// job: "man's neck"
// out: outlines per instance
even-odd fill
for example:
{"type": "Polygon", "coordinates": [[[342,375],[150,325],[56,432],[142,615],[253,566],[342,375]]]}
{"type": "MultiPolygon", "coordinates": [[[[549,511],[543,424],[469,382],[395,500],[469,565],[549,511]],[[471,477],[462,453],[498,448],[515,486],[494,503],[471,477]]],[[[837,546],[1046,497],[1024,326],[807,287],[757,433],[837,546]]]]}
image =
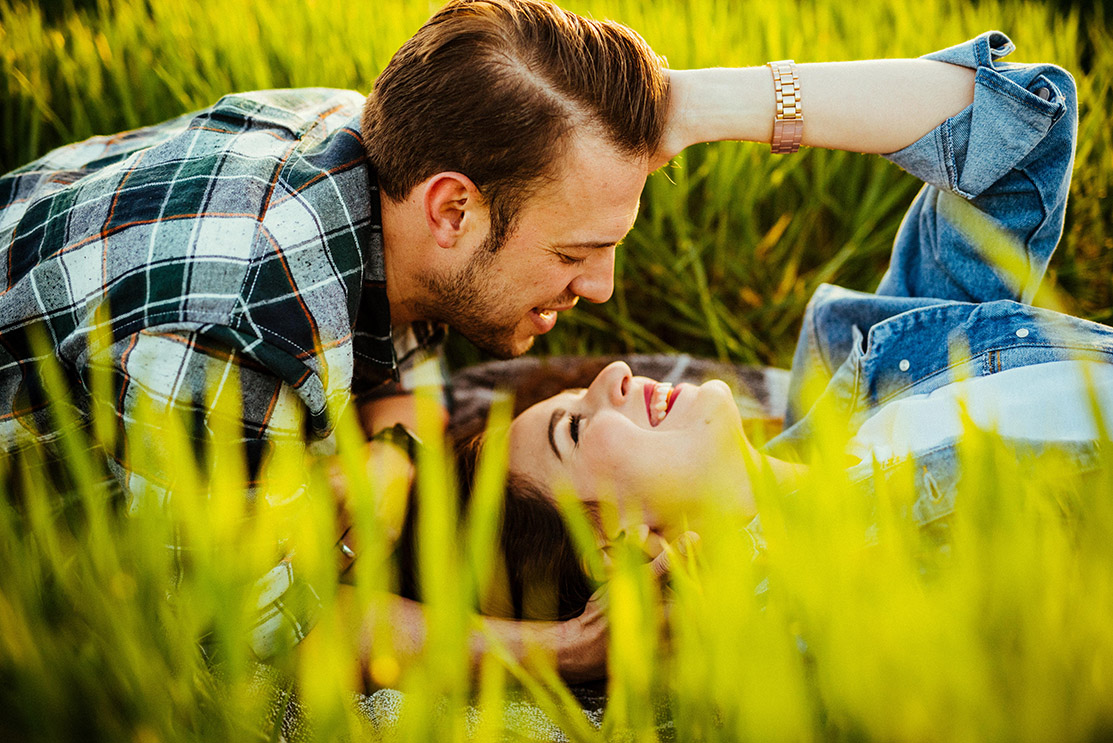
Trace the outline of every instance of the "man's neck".
{"type": "Polygon", "coordinates": [[[423,247],[423,238],[428,239],[427,231],[414,228],[414,205],[406,201],[397,202],[382,194],[381,199],[383,238],[383,253],[387,295],[390,306],[392,325],[399,326],[426,319],[414,310],[421,295],[421,284],[417,279],[422,261],[423,247]]]}

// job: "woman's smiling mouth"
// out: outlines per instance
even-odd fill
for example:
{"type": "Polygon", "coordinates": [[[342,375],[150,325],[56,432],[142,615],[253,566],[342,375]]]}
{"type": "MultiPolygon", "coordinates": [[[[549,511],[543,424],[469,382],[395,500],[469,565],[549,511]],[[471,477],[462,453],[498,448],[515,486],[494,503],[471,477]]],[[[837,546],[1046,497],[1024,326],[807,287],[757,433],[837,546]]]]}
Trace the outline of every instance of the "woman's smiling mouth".
{"type": "Polygon", "coordinates": [[[646,384],[644,388],[644,394],[649,422],[652,427],[659,425],[667,416],[680,392],[680,388],[675,388],[669,383],[651,383],[646,384]]]}

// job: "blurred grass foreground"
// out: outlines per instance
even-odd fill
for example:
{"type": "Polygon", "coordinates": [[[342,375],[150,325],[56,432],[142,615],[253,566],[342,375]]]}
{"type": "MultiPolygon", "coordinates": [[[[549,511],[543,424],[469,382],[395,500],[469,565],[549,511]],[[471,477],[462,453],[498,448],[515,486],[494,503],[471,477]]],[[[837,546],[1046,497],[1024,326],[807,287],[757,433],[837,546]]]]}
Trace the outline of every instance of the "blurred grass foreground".
{"type": "MultiPolygon", "coordinates": [[[[601,722],[582,713],[542,656],[521,665],[495,644],[473,671],[465,638],[498,563],[491,551],[501,464],[494,450],[471,510],[459,515],[434,425],[419,433],[433,445],[421,464],[420,579],[431,609],[426,653],[408,663],[387,619],[366,628],[375,638],[366,669],[358,667],[360,630],[345,618],[384,607],[395,580],[383,506],[391,494],[355,465],[361,438],[349,414],[337,437],[363,547],[351,587],[337,584],[334,519],[325,464],[274,456],[265,496],[251,502],[227,483],[242,481],[242,462],[218,425],[205,449],[195,452],[180,421],[158,421],[166,436],[146,453],[187,486],[168,509],[149,504],[128,509],[108,487],[102,450],[114,450],[114,426],[74,420],[55,450],[0,462],[0,571],[0,741],[173,741],[313,739],[497,740],[541,734],[576,740],[1110,740],[1113,733],[1113,463],[1083,482],[1054,457],[1028,462],[987,435],[970,435],[962,455],[966,474],[953,517],[923,529],[910,518],[912,472],[890,476],[868,503],[856,497],[839,461],[820,468],[795,497],[757,482],[767,549],[756,562],[746,525],[725,518],[691,558],[678,560],[671,579],[668,642],[662,641],[660,590],[646,579],[636,543],[616,549],[609,581],[612,642],[608,709],[601,722]],[[310,641],[260,668],[246,645],[262,573],[291,551],[311,577],[324,607],[310,641]],[[404,701],[376,717],[353,692],[360,677],[403,691],[404,701]],[[542,710],[551,726],[522,728],[511,712],[522,699],[542,710]]],[[[776,160],[753,144],[698,147],[648,183],[638,223],[620,252],[616,296],[607,306],[575,312],[539,349],[557,353],[685,351],[733,361],[787,364],[804,302],[821,280],[870,289],[880,276],[897,223],[917,184],[881,159],[818,151],[776,160]]],[[[432,12],[432,4],[261,0],[127,0],[46,5],[0,0],[0,50],[6,87],[0,93],[0,172],[66,142],[155,122],[210,103],[229,91],[322,84],[365,90],[397,46],[432,12]]],[[[1050,276],[1067,311],[1104,322],[1113,319],[1113,218],[1104,204],[1112,171],[1113,37],[1099,21],[1038,3],[874,0],[778,3],[701,0],[648,3],[567,2],[569,9],[623,21],[643,33],[674,67],[915,55],[960,42],[990,27],[1010,33],[1020,61],[1053,61],[1075,72],[1081,105],[1078,159],[1064,241],[1050,276]]],[[[46,369],[61,420],[74,417],[60,375],[46,369]]],[[[457,345],[458,361],[476,358],[457,345]]]]}

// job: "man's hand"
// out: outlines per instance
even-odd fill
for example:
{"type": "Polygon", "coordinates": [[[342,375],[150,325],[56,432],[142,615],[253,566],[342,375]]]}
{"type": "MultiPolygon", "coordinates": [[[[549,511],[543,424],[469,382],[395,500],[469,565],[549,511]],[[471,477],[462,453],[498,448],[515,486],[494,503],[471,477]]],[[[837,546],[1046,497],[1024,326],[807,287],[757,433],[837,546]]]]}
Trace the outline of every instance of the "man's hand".
{"type": "Polygon", "coordinates": [[[666,165],[676,156],[688,146],[697,142],[696,135],[690,131],[691,123],[689,114],[691,87],[685,77],[685,71],[676,71],[665,68],[664,73],[669,83],[669,102],[666,123],[657,151],[650,156],[649,171],[652,172],[666,165]]]}
{"type": "MultiPolygon", "coordinates": [[[[557,653],[558,671],[567,682],[576,683],[597,680],[606,676],[607,660],[608,626],[606,615],[609,598],[608,585],[604,584],[590,599],[583,614],[561,624],[562,643],[557,653]]],[[[665,582],[672,566],[670,561],[675,553],[685,557],[698,545],[699,536],[693,532],[686,532],[664,549],[644,568],[654,580],[661,584],[665,582]]]]}
{"type": "MultiPolygon", "coordinates": [[[[415,472],[414,466],[407,455],[399,447],[385,441],[372,441],[364,445],[361,452],[361,460],[365,466],[367,479],[377,484],[376,493],[380,496],[375,506],[377,516],[391,538],[396,539],[400,535],[406,512],[408,495],[415,472]]],[[[338,570],[341,575],[347,573],[358,556],[359,548],[352,525],[351,502],[353,495],[349,491],[349,480],[338,457],[332,457],[328,464],[328,476],[336,504],[338,570]]]]}
{"type": "MultiPolygon", "coordinates": [[[[369,400],[360,404],[357,410],[361,426],[368,437],[373,436],[376,432],[400,422],[412,430],[417,430],[418,426],[415,399],[413,393],[403,393],[369,400]]],[[[448,420],[448,411],[441,409],[441,423],[446,424],[448,420]]]]}
{"type": "MultiPolygon", "coordinates": [[[[609,591],[605,585],[592,596],[581,616],[561,622],[520,621],[481,617],[482,628],[473,631],[470,640],[471,663],[476,667],[492,639],[505,648],[521,662],[538,649],[556,659],[558,672],[569,684],[604,679],[607,672],[608,623],[606,618],[609,591]]],[[[372,639],[377,621],[388,621],[392,637],[392,651],[403,670],[423,649],[427,635],[425,607],[420,603],[394,596],[378,607],[386,615],[354,611],[350,586],[340,592],[342,614],[360,637],[360,675],[368,690],[380,684],[395,682],[389,679],[375,678],[372,672],[372,639]]],[[[674,554],[687,555],[698,542],[698,536],[688,531],[644,567],[655,581],[664,581],[670,570],[670,560],[674,554]]]]}

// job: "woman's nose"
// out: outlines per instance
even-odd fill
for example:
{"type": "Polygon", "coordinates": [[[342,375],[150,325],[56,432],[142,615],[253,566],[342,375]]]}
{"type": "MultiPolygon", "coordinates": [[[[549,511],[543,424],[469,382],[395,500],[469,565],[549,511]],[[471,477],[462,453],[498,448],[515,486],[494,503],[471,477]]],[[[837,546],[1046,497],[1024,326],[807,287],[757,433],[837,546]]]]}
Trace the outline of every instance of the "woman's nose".
{"type": "Polygon", "coordinates": [[[612,405],[619,406],[623,404],[630,392],[632,373],[631,369],[625,362],[617,361],[610,364],[602,370],[588,388],[588,397],[597,403],[608,403],[612,405]]]}

